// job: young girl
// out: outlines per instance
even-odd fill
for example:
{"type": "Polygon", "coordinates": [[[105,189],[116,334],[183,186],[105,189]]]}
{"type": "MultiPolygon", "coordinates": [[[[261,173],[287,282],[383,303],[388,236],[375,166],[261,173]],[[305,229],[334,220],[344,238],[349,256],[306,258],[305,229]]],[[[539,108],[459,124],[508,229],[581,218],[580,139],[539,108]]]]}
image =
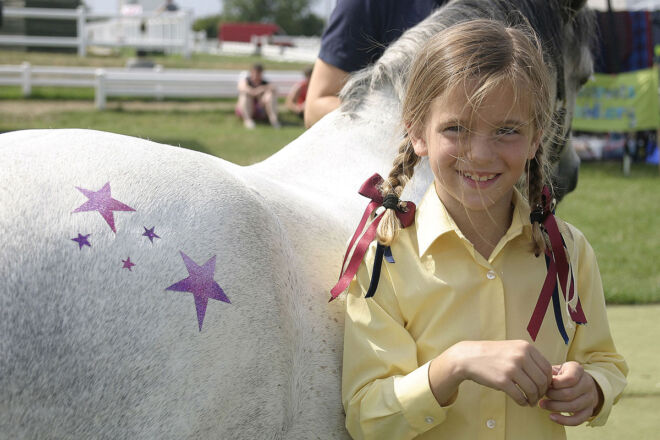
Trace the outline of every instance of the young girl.
{"type": "MultiPolygon", "coordinates": [[[[363,188],[363,194],[375,193],[371,207],[379,206],[371,230],[378,221],[377,242],[371,243],[348,290],[346,314],[342,392],[348,430],[354,438],[397,439],[414,437],[440,439],[565,439],[564,425],[603,424],[626,383],[627,366],[614,347],[608,325],[601,282],[593,250],[579,230],[553,217],[546,170],[546,156],[542,141],[551,131],[551,79],[538,42],[531,31],[511,28],[489,20],[477,20],[456,25],[429,40],[412,67],[402,113],[406,135],[389,177],[377,186],[379,178],[372,178],[363,188]],[[415,205],[398,200],[420,157],[427,157],[435,179],[415,212],[415,205]]],[[[340,280],[332,295],[343,290],[340,280]]]]}

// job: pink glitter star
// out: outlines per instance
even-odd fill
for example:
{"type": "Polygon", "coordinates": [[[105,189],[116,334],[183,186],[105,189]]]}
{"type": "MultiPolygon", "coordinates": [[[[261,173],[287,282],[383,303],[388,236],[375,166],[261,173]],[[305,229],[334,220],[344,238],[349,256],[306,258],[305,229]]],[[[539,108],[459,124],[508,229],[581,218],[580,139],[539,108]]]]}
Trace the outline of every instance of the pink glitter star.
{"type": "Polygon", "coordinates": [[[77,242],[80,250],[84,246],[92,247],[88,240],[88,237],[92,234],[83,235],[79,233],[77,238],[70,239],[73,241],[77,242]]]}
{"type": "Polygon", "coordinates": [[[209,298],[218,300],[229,303],[231,303],[222,289],[213,278],[215,269],[216,257],[215,255],[211,258],[202,266],[198,265],[184,253],[180,252],[189,273],[188,277],[172,285],[166,289],[172,291],[189,292],[193,294],[195,300],[199,329],[201,331],[207,305],[209,298]]]}
{"type": "Polygon", "coordinates": [[[72,213],[91,211],[98,211],[106,221],[110,227],[112,231],[116,233],[113,211],[135,211],[134,209],[111,197],[111,189],[108,181],[100,190],[94,191],[77,187],[76,188],[86,196],[89,200],[72,212],[72,213]]]}
{"type": "Polygon", "coordinates": [[[136,265],[130,260],[130,256],[126,259],[128,260],[122,260],[123,264],[123,269],[127,269],[130,271],[132,271],[132,267],[136,265]]]}

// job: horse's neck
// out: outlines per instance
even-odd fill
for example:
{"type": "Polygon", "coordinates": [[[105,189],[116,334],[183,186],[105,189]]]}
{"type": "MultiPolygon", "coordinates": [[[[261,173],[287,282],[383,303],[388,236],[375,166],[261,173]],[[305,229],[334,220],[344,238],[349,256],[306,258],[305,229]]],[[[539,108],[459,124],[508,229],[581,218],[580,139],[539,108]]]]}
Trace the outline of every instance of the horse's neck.
{"type": "Polygon", "coordinates": [[[399,106],[390,93],[374,93],[369,96],[358,114],[352,117],[336,111],[328,115],[297,139],[267,160],[248,168],[252,171],[282,185],[290,185],[320,194],[354,194],[364,180],[375,172],[388,173],[396,149],[399,112],[399,106]]]}
{"type": "MultiPolygon", "coordinates": [[[[396,154],[400,137],[400,105],[392,92],[387,90],[373,92],[367,96],[357,114],[352,116],[335,111],[328,115],[298,138],[265,161],[243,169],[251,177],[245,181],[267,197],[279,195],[286,198],[289,192],[296,197],[305,196],[309,199],[327,200],[328,204],[339,203],[344,205],[349,216],[359,215],[359,209],[352,213],[352,200],[360,207],[364,204],[364,199],[358,196],[357,192],[362,183],[376,171],[385,177],[389,173],[396,154]],[[271,192],[267,185],[279,186],[278,190],[271,192]]],[[[405,199],[417,202],[432,179],[428,166],[424,163],[417,167],[414,177],[404,192],[405,199]]]]}

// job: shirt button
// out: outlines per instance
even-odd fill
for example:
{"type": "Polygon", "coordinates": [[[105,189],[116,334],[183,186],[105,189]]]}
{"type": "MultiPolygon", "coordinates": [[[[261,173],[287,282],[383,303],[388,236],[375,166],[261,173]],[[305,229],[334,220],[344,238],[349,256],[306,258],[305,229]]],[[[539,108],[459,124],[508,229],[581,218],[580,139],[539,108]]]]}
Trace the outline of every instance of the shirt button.
{"type": "Polygon", "coordinates": [[[429,424],[432,424],[434,422],[434,418],[429,416],[425,417],[425,422],[429,424]]]}
{"type": "Polygon", "coordinates": [[[491,429],[495,428],[496,424],[495,420],[491,419],[490,419],[486,421],[486,426],[491,429]]]}
{"type": "Polygon", "coordinates": [[[494,271],[490,270],[491,271],[488,271],[486,275],[489,280],[492,280],[496,278],[496,273],[494,271]]]}

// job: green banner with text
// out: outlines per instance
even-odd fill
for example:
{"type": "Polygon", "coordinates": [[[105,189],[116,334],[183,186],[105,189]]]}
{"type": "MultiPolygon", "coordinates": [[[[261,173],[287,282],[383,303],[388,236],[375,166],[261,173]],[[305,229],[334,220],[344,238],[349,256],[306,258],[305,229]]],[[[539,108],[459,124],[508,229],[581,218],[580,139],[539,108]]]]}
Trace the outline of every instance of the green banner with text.
{"type": "Polygon", "coordinates": [[[613,75],[607,74],[595,74],[578,93],[573,121],[573,130],[593,132],[623,132],[656,129],[660,127],[660,107],[658,93],[658,69],[655,67],[647,69],[613,75]]]}

